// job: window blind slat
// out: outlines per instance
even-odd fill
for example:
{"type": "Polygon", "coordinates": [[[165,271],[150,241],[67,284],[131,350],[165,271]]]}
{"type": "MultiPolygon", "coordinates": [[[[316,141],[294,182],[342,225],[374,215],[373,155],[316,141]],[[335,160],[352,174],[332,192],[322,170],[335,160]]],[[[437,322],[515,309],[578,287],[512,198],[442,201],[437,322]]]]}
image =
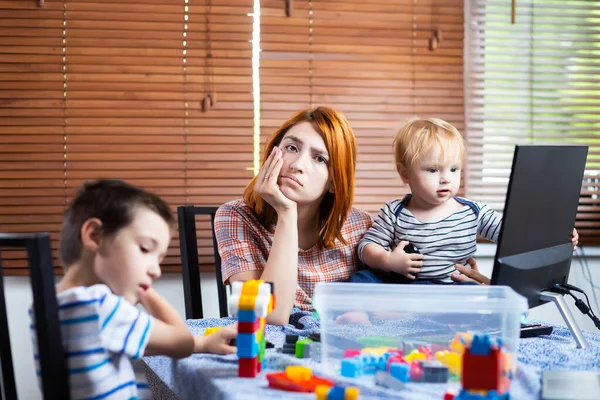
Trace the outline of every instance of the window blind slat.
{"type": "Polygon", "coordinates": [[[600,2],[529,0],[518,3],[516,24],[510,24],[510,2],[474,0],[467,12],[467,63],[465,67],[465,81],[467,137],[470,157],[466,172],[466,193],[494,205],[497,210],[502,210],[514,144],[585,144],[590,145],[576,225],[580,232],[580,241],[584,244],[600,244],[600,211],[598,203],[600,150],[597,145],[600,122],[600,88],[597,75],[600,65],[597,43],[600,35],[597,17],[600,10],[600,2]]]}
{"type": "MultiPolygon", "coordinates": [[[[4,106],[0,114],[0,231],[47,230],[51,232],[55,251],[64,208],[84,181],[104,177],[125,179],[160,194],[174,207],[182,204],[217,205],[240,195],[252,172],[246,170],[252,163],[252,97],[251,60],[252,0],[192,0],[176,5],[167,0],[90,2],[82,0],[47,0],[44,8],[38,8],[34,2],[0,1],[0,101],[4,106]],[[208,93],[216,93],[218,100],[210,110],[202,111],[202,101],[208,93]]],[[[209,222],[199,217],[198,229],[201,263],[212,263],[212,243],[209,222]]],[[[179,267],[178,237],[175,233],[164,265],[170,270],[179,267]]],[[[4,265],[17,274],[25,265],[24,254],[11,253],[4,265]]]]}

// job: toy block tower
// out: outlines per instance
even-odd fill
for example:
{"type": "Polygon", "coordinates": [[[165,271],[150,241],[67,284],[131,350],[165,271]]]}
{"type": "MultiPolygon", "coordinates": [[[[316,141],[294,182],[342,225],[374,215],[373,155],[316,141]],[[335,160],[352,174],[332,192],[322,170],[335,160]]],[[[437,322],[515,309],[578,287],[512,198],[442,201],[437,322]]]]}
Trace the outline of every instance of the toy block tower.
{"type": "Polygon", "coordinates": [[[464,348],[462,374],[461,378],[463,390],[470,391],[494,391],[499,395],[506,393],[510,384],[510,377],[506,375],[507,360],[503,352],[499,341],[492,341],[488,335],[477,335],[476,333],[473,337],[470,347],[464,348]]]}
{"type": "Polygon", "coordinates": [[[236,342],[239,368],[238,377],[255,377],[262,369],[266,347],[265,330],[265,318],[271,313],[275,306],[275,297],[272,283],[265,282],[261,280],[251,280],[243,282],[232,282],[232,292],[229,304],[229,313],[238,319],[238,332],[236,342]]]}

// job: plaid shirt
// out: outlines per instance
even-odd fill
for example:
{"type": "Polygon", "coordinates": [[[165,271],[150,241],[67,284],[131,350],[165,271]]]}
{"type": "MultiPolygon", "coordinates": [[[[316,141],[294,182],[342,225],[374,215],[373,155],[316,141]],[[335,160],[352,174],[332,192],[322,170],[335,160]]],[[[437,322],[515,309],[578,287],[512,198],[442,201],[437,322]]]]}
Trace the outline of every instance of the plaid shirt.
{"type": "MultiPolygon", "coordinates": [[[[325,249],[317,245],[307,250],[298,249],[298,285],[296,289],[295,307],[305,310],[313,310],[312,299],[316,282],[345,281],[354,273],[359,270],[359,261],[357,251],[359,241],[371,225],[373,220],[371,214],[352,208],[342,228],[342,233],[349,245],[344,245],[336,240],[334,249],[325,249]]],[[[273,234],[262,226],[251,209],[240,199],[222,205],[216,213],[215,228],[219,252],[222,259],[222,270],[223,280],[226,284],[231,276],[242,272],[255,270],[262,271],[267,262],[273,241],[273,234]]]]}

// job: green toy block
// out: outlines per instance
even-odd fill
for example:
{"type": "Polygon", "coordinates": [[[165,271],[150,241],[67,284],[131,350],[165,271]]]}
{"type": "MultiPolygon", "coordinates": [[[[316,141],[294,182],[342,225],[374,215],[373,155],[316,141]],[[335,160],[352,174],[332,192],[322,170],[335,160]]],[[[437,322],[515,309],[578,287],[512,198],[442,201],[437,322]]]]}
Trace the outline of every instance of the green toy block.
{"type": "Polygon", "coordinates": [[[308,338],[307,338],[296,341],[296,345],[295,352],[295,356],[298,358],[304,358],[304,352],[305,344],[308,343],[312,342],[312,340],[308,338]]]}

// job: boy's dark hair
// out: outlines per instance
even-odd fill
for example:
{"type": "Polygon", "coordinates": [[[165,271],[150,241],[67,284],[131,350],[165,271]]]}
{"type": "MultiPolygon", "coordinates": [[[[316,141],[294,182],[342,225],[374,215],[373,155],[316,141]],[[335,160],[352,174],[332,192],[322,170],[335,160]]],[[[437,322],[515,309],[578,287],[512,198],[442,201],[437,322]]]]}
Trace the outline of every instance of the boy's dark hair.
{"type": "Polygon", "coordinates": [[[133,210],[140,205],[156,213],[172,228],[175,222],[173,214],[168,204],[157,195],[119,180],[112,180],[102,179],[92,182],[86,182],[65,212],[60,237],[60,258],[64,267],[68,267],[79,259],[81,251],[81,229],[86,220],[97,217],[102,223],[103,235],[112,235],[132,222],[133,210]]]}

